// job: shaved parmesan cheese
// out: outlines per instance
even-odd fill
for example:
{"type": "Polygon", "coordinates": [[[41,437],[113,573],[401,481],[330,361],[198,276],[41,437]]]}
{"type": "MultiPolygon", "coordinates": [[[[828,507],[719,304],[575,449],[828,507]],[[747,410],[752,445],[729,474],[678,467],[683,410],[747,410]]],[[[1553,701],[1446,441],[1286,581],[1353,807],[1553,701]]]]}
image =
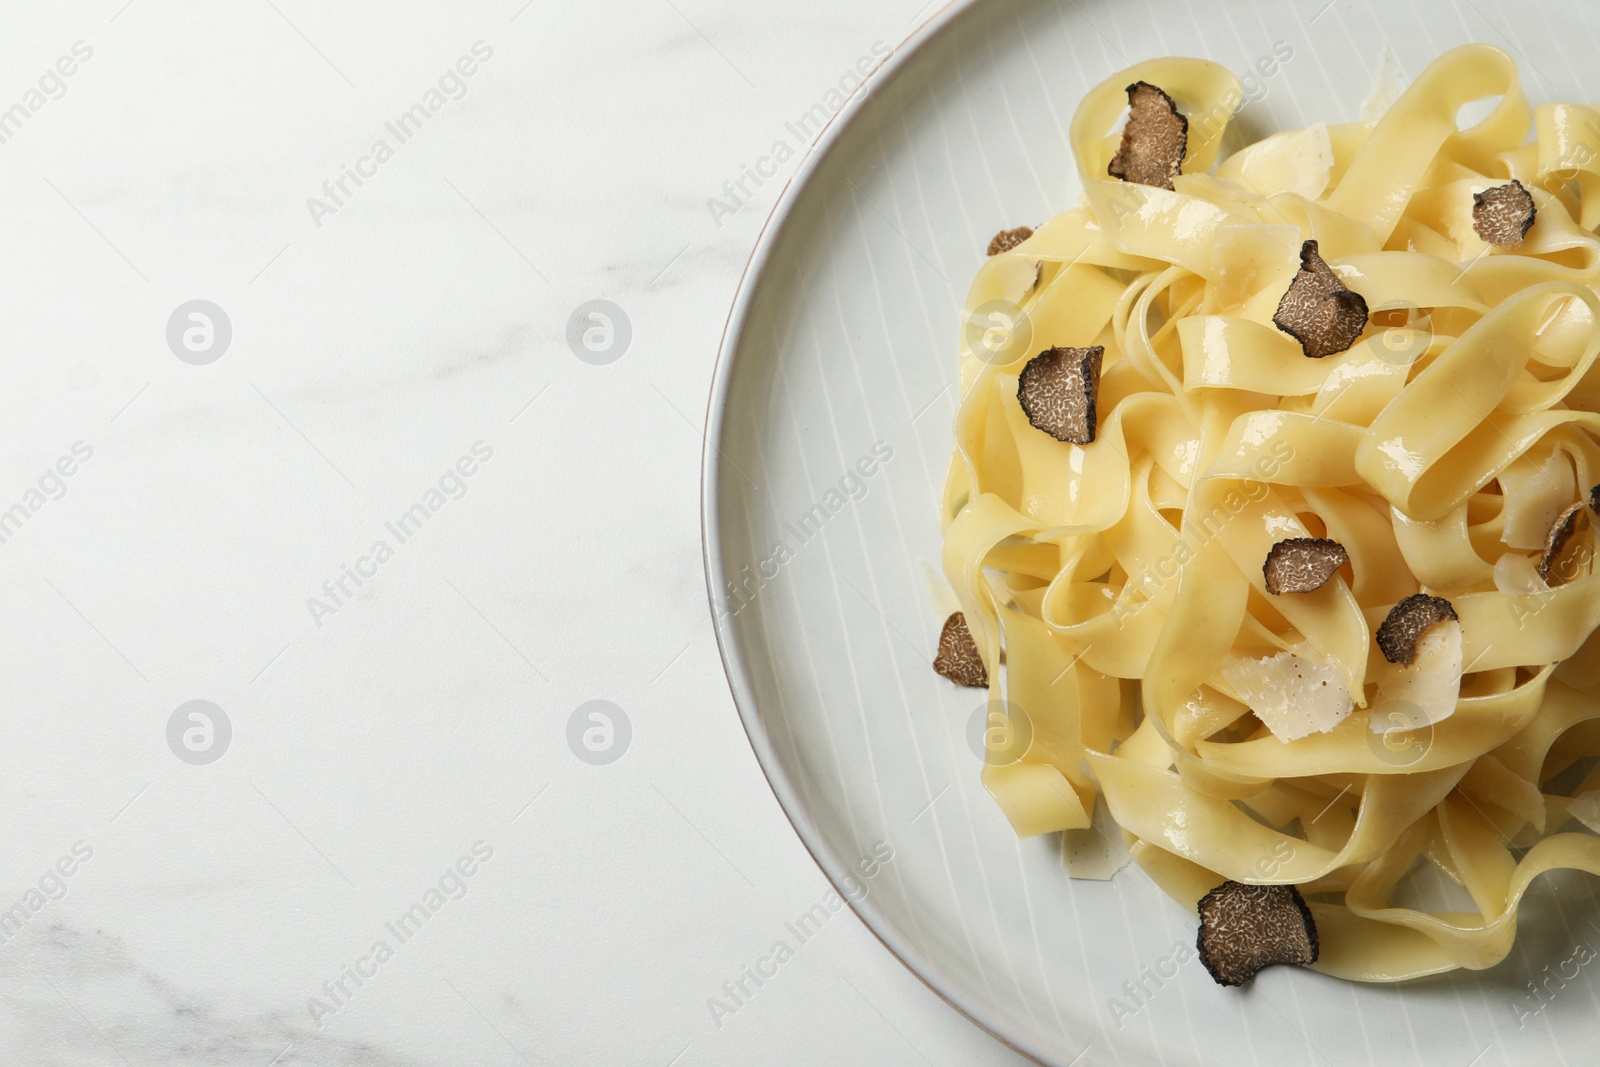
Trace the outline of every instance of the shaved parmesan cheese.
{"type": "Polygon", "coordinates": [[[1223,664],[1222,677],[1240,701],[1246,704],[1279,741],[1288,742],[1316,733],[1327,733],[1349,716],[1355,704],[1337,668],[1290,652],[1282,652],[1267,658],[1231,657],[1223,664]]]}
{"type": "Polygon", "coordinates": [[[1600,833],[1600,790],[1592,790],[1576,796],[1568,806],[1568,814],[1579,821],[1582,825],[1594,832],[1600,833]]]}
{"type": "Polygon", "coordinates": [[[1039,266],[1037,262],[1018,254],[996,257],[988,269],[994,273],[994,281],[1003,299],[1019,306],[1036,285],[1039,278],[1039,266]]]}
{"type": "Polygon", "coordinates": [[[1459,621],[1445,620],[1434,625],[1420,641],[1416,658],[1410,666],[1386,663],[1376,675],[1378,686],[1371,723],[1373,733],[1386,733],[1392,730],[1409,730],[1437,724],[1455,714],[1463,671],[1462,633],[1459,621]]]}
{"type": "Polygon", "coordinates": [[[1537,563],[1530,557],[1514,553],[1505,553],[1497,560],[1494,571],[1494,580],[1497,591],[1506,596],[1521,596],[1548,593],[1550,588],[1544,579],[1539,576],[1537,563]]]}
{"type": "Polygon", "coordinates": [[[1408,83],[1393,52],[1386,47],[1380,57],[1378,69],[1368,96],[1363,101],[1361,107],[1362,121],[1375,122],[1382,117],[1403,93],[1408,83]]]}
{"type": "Polygon", "coordinates": [[[1561,452],[1555,452],[1517,484],[1513,482],[1513,472],[1509,469],[1502,481],[1507,490],[1502,541],[1512,548],[1531,550],[1544,548],[1553,525],[1563,512],[1579,495],[1573,467],[1561,452]]]}
{"type": "Polygon", "coordinates": [[[1235,153],[1218,170],[1218,177],[1238,180],[1252,193],[1265,197],[1287,192],[1315,201],[1326,191],[1335,161],[1327,124],[1319,123],[1304,129],[1270,136],[1235,153]]]}
{"type": "Polygon", "coordinates": [[[1063,833],[1061,844],[1062,861],[1070,877],[1085,880],[1107,881],[1130,862],[1130,855],[1122,846],[1122,835],[1106,804],[1096,804],[1091,827],[1084,829],[1069,829],[1063,833]]]}

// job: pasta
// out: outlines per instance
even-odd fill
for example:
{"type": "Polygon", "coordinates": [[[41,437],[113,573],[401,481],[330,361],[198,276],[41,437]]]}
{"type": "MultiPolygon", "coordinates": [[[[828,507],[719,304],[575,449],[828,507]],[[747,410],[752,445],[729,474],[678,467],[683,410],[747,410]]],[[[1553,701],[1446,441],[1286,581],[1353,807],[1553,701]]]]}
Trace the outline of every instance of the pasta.
{"type": "Polygon", "coordinates": [[[1600,838],[1573,819],[1600,807],[1600,575],[1594,570],[1591,491],[1600,475],[1600,111],[1575,104],[1529,105],[1510,56],[1490,46],[1464,46],[1437,58],[1379,120],[1281,133],[1222,156],[1240,86],[1222,66],[1196,59],[1154,59],[1106,80],[1083,99],[1070,128],[1084,199],[1029,234],[1008,230],[976,276],[965,311],[953,455],[942,504],[943,561],[989,690],[992,724],[1029,739],[1020,759],[985,761],[983,780],[1019,833],[1094,834],[1096,805],[1104,803],[1134,861],[1189,909],[1221,883],[1299,887],[1321,940],[1315,969],[1346,979],[1386,983],[1459,968],[1490,968],[1509,952],[1523,895],[1540,875],[1563,868],[1600,874],[1600,838]],[[1140,128],[1172,130],[1154,86],[1185,122],[1169,171],[1157,145],[1129,152],[1121,125],[1132,98],[1140,128]],[[1430,864],[1471,903],[1433,911],[1407,903],[1407,877],[1430,864]],[[1045,431],[1034,409],[1088,421],[1088,440],[1045,431]],[[1475,125],[1457,125],[1464,104],[1499,98],[1475,125]],[[1023,371],[1048,353],[1036,376],[1057,391],[1032,395],[1023,371]],[[1265,560],[1281,569],[1268,591],[1265,560]]]}

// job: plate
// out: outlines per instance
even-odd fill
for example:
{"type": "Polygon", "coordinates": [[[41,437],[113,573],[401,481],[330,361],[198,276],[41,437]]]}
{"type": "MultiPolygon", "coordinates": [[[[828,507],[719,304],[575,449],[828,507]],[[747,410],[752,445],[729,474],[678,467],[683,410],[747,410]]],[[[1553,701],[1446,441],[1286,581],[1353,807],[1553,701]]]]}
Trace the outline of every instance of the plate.
{"type": "Polygon", "coordinates": [[[1019,841],[980,785],[974,734],[982,696],[938,679],[929,666],[945,610],[929,587],[941,550],[935,510],[950,451],[960,308],[989,238],[1000,229],[1043,221],[1079,196],[1066,130],[1085,90],[1142,58],[1181,53],[1217,60],[1239,73],[1248,97],[1238,122],[1249,138],[1318,121],[1356,121],[1370,95],[1393,91],[1445,49],[1475,40],[1510,50],[1534,103],[1600,97],[1589,58],[1600,51],[1600,6],[1550,2],[1250,0],[1205,3],[989,0],[947,8],[890,57],[826,130],[779,202],[749,267],[726,332],[710,404],[703,497],[708,584],[729,683],[753,746],[781,804],[824,871],[882,942],[946,1000],[1003,1041],[1044,1064],[1305,1063],[1474,1064],[1589,1062],[1600,1021],[1600,909],[1590,880],[1550,877],[1524,902],[1522,928],[1512,955],[1498,968],[1394,986],[1356,986],[1296,968],[1270,968],[1244,991],[1217,988],[1193,957],[1195,921],[1131,865],[1107,883],[1068,880],[1055,838],[1019,841]]]}

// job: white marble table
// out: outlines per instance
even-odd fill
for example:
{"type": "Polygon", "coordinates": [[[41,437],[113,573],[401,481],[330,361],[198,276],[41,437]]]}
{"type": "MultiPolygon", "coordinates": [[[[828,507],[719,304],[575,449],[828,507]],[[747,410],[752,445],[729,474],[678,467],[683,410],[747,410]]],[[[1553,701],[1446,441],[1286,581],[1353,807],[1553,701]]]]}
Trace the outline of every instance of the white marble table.
{"type": "Polygon", "coordinates": [[[802,140],[791,125],[858,64],[912,32],[918,1],[680,0],[387,2],[64,0],[9,6],[0,18],[0,179],[8,223],[0,251],[6,387],[0,394],[0,574],[9,711],[0,722],[0,1063],[25,1065],[1010,1064],[1020,1061],[943,1005],[842,911],[747,997],[726,991],[827,889],[761,778],[724,686],[703,594],[697,502],[702,418],[715,351],[738,276],[802,140]],[[615,332],[569,346],[568,318],[592,299],[616,304],[615,332]],[[622,719],[568,721],[595,699],[623,709],[622,719]]]}

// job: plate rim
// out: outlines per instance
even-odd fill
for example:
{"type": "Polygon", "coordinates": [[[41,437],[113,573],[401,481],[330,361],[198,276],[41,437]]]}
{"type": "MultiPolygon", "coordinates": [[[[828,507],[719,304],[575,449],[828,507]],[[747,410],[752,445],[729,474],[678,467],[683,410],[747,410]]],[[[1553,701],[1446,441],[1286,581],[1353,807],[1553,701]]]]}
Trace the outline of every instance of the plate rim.
{"type": "Polygon", "coordinates": [[[725,677],[747,739],[761,769],[782,810],[810,857],[865,927],[907,970],[940,998],[1001,1044],[1047,1067],[1058,1061],[1029,1034],[1019,1032],[971,997],[903,935],[869,897],[858,900],[844,890],[852,869],[827,842],[779,759],[758,708],[748,670],[731,636],[717,621],[717,602],[728,575],[723,565],[724,541],[717,516],[721,501],[718,484],[732,373],[738,349],[742,347],[755,293],[768,270],[774,248],[786,232],[794,206],[866,103],[881,95],[903,67],[983,0],[950,0],[897,45],[848,97],[806,150],[806,156],[786,182],[768,216],[742,272],[718,347],[705,414],[701,462],[700,509],[702,561],[706,580],[706,600],[725,677]]]}

